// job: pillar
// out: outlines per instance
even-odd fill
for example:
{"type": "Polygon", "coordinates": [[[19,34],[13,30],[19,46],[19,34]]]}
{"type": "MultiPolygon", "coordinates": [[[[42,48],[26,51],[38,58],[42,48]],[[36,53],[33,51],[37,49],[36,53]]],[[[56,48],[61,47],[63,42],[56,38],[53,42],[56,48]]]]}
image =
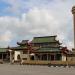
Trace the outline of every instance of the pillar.
{"type": "Polygon", "coordinates": [[[12,54],[10,50],[10,63],[12,63],[12,54]]]}
{"type": "Polygon", "coordinates": [[[42,54],[40,54],[40,60],[42,60],[42,54]]]}
{"type": "Polygon", "coordinates": [[[2,54],[2,61],[3,59],[3,52],[2,54]]]}
{"type": "Polygon", "coordinates": [[[47,56],[47,62],[49,60],[48,57],[48,53],[47,56]]]}
{"type": "Polygon", "coordinates": [[[75,6],[73,6],[72,9],[73,18],[74,30],[74,52],[75,50],[75,6]]]}
{"type": "Polygon", "coordinates": [[[51,60],[51,53],[50,55],[50,62],[51,60]]]}
{"type": "Polygon", "coordinates": [[[30,54],[29,56],[30,52],[29,54],[30,51],[28,49],[28,53],[27,60],[30,60],[30,54]]]}
{"type": "Polygon", "coordinates": [[[10,63],[12,63],[12,50],[9,50],[10,54],[10,63]]]}
{"type": "Polygon", "coordinates": [[[54,53],[54,62],[56,59],[56,55],[54,53]]]}

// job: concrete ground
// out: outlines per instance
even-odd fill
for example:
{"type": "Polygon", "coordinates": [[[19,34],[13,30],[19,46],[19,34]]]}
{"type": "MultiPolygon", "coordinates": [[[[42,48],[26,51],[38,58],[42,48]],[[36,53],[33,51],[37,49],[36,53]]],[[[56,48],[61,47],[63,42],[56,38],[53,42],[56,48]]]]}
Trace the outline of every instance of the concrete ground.
{"type": "Polygon", "coordinates": [[[4,64],[0,64],[0,75],[75,75],[75,67],[70,67],[72,68],[66,67],[67,68],[61,67],[53,67],[43,66],[39,66],[35,65],[37,66],[33,65],[16,65],[4,64]]]}

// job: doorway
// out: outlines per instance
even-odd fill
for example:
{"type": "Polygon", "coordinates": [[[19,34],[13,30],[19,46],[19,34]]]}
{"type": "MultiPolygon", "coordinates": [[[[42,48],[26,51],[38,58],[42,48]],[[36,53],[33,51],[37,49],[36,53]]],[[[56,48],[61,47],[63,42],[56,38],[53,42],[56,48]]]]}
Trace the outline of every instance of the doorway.
{"type": "Polygon", "coordinates": [[[51,61],[55,60],[54,59],[54,55],[51,55],[51,61]]]}

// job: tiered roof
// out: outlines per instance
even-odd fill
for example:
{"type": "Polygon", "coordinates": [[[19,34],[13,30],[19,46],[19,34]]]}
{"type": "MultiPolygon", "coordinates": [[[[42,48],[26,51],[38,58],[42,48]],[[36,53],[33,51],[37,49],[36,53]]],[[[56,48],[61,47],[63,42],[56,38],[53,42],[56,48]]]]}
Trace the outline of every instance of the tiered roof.
{"type": "Polygon", "coordinates": [[[35,43],[39,44],[42,43],[40,44],[45,43],[43,44],[47,43],[51,45],[49,46],[47,46],[47,45],[43,47],[43,46],[38,47],[36,46],[31,45],[29,46],[28,40],[22,40],[21,42],[17,42],[17,44],[20,46],[10,48],[13,50],[34,50],[34,52],[50,52],[55,51],[53,52],[60,51],[60,45],[59,41],[56,40],[56,37],[58,36],[44,36],[42,37],[34,37],[32,41],[31,40],[31,44],[37,44],[35,43]],[[52,44],[50,43],[54,43],[53,46],[51,46],[52,44]],[[55,44],[56,42],[57,44],[58,45],[55,44]]]}
{"type": "Polygon", "coordinates": [[[34,37],[32,41],[30,42],[35,43],[55,43],[55,42],[59,43],[60,42],[56,40],[56,36],[44,36],[42,37],[34,37]]]}
{"type": "Polygon", "coordinates": [[[24,45],[25,46],[28,42],[30,40],[22,40],[21,42],[17,42],[17,44],[21,46],[24,45]]]}
{"type": "Polygon", "coordinates": [[[44,47],[37,49],[36,53],[37,52],[59,52],[61,50],[58,48],[42,48],[44,47]]]}
{"type": "Polygon", "coordinates": [[[25,46],[26,47],[22,46],[18,46],[16,47],[10,47],[10,49],[15,50],[24,50],[28,48],[25,46]]]}
{"type": "Polygon", "coordinates": [[[28,40],[22,40],[21,42],[17,42],[18,46],[16,47],[10,47],[10,49],[15,50],[24,50],[28,49],[28,40]]]}
{"type": "Polygon", "coordinates": [[[60,52],[60,44],[58,40],[56,40],[56,37],[58,36],[44,36],[42,37],[34,37],[31,43],[35,45],[33,46],[37,46],[34,44],[38,44],[39,47],[38,46],[36,52],[60,52]],[[45,43],[49,44],[47,46],[45,43]],[[42,44],[45,44],[44,47],[42,44]],[[40,43],[41,45],[39,46],[40,43]],[[53,43],[53,44],[52,45],[52,43],[53,43]]]}

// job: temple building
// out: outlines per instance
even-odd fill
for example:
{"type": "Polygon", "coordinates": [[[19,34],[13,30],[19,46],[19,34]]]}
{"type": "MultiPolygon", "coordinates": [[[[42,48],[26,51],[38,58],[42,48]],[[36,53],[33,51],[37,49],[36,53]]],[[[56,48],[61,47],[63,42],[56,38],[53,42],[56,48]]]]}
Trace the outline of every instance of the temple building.
{"type": "Polygon", "coordinates": [[[21,42],[17,42],[18,46],[16,47],[10,47],[9,50],[11,50],[11,59],[15,61],[30,60],[40,60],[44,61],[42,60],[47,61],[65,61],[68,59],[66,58],[67,52],[67,48],[63,48],[61,45],[61,43],[57,40],[56,39],[57,36],[44,36],[42,37],[34,37],[32,41],[30,42],[27,40],[22,40],[21,42]]]}
{"type": "Polygon", "coordinates": [[[63,54],[62,50],[61,43],[57,40],[56,39],[57,36],[45,36],[43,37],[34,37],[32,41],[31,42],[33,47],[36,48],[35,52],[34,53],[37,61],[38,60],[42,60],[53,61],[57,60],[66,61],[66,54],[63,54]]]}

